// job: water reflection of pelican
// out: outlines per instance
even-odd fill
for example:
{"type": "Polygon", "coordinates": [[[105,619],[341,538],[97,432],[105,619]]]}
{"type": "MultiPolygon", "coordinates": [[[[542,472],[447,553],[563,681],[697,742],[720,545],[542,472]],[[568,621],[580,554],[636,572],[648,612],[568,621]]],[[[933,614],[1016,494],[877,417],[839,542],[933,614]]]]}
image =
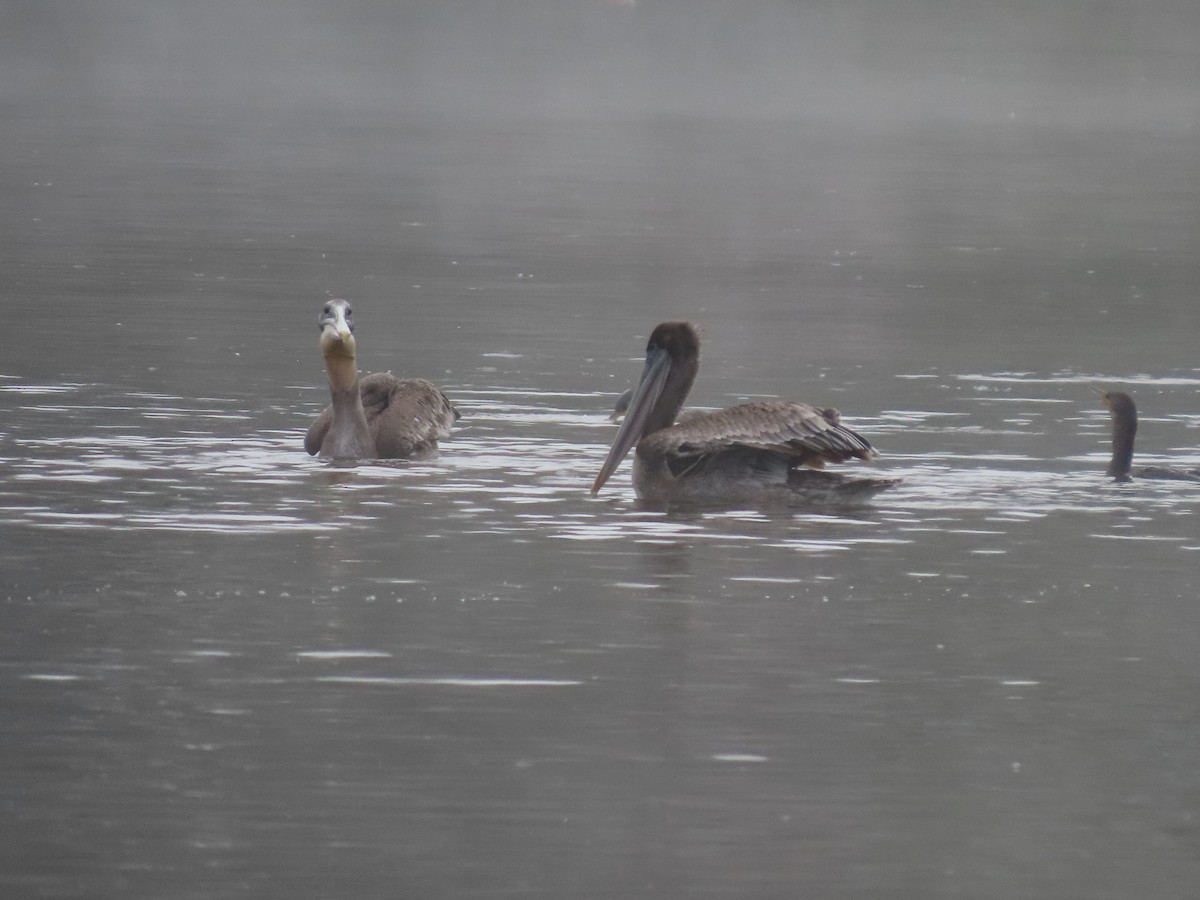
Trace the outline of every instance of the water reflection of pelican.
{"type": "Polygon", "coordinates": [[[1102,402],[1109,411],[1111,419],[1113,452],[1106,474],[1120,482],[1130,482],[1133,476],[1150,479],[1178,480],[1200,482],[1200,468],[1190,470],[1163,466],[1132,467],[1133,452],[1138,423],[1136,406],[1131,396],[1125,392],[1101,392],[1102,402]]]}
{"type": "Polygon", "coordinates": [[[865,438],[841,424],[837,410],[825,410],[797,402],[756,401],[676,420],[697,374],[700,337],[694,325],[686,322],[665,322],[656,327],[648,342],[644,369],[629,401],[627,414],[591,490],[596,494],[636,443],[633,483],[639,498],[652,502],[677,502],[774,504],[857,503],[897,483],[897,478],[852,478],[819,470],[827,462],[874,458],[878,454],[865,438]]]}
{"type": "Polygon", "coordinates": [[[332,402],[309,428],[305,438],[305,449],[310,454],[335,459],[373,459],[428,458],[437,455],[437,440],[449,436],[450,427],[460,416],[442,392],[429,382],[422,379],[399,380],[389,373],[374,373],[359,378],[356,366],[356,346],[351,308],[345,300],[336,299],[326,302],[318,321],[321,332],[320,344],[329,378],[332,402]]]}

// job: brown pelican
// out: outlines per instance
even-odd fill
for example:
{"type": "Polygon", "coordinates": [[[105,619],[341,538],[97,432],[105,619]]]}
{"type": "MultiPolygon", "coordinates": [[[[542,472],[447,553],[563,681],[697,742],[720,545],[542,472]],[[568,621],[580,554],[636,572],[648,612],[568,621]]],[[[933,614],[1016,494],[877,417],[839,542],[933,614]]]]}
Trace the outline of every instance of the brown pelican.
{"type": "Polygon", "coordinates": [[[1152,466],[1132,468],[1133,451],[1138,422],[1136,406],[1131,396],[1125,392],[1101,392],[1102,401],[1111,414],[1113,452],[1106,474],[1119,482],[1130,482],[1133,476],[1150,479],[1179,480],[1200,482],[1200,469],[1187,470],[1174,467],[1152,466]]]}
{"type": "Polygon", "coordinates": [[[351,309],[346,300],[334,299],[325,304],[318,321],[321,331],[320,344],[329,378],[332,402],[309,428],[305,438],[305,449],[310,454],[335,459],[370,459],[429,458],[437,455],[437,440],[449,436],[450,427],[460,416],[442,392],[429,382],[422,379],[399,380],[389,373],[374,373],[359,378],[356,366],[356,346],[351,309]]]}
{"type": "Polygon", "coordinates": [[[840,413],[786,400],[751,402],[675,421],[698,372],[700,338],[696,326],[686,322],[666,322],[656,326],[648,342],[644,370],[630,400],[626,416],[590,492],[596,494],[636,443],[633,484],[640,499],[656,503],[677,502],[776,504],[857,503],[898,482],[896,478],[853,478],[815,470],[827,463],[878,456],[867,440],[840,423],[840,413]]]}

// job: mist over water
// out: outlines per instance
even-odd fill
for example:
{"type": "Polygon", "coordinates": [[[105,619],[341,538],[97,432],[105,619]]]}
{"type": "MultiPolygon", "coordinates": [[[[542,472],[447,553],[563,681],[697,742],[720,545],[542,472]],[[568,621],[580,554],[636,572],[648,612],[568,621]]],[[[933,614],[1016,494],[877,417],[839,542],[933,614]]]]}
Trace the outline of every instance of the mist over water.
{"type": "Polygon", "coordinates": [[[13,897],[620,896],[1183,897],[1197,884],[1197,487],[1106,479],[1109,421],[1091,385],[1131,391],[1141,410],[1137,461],[1200,467],[1200,154],[1200,7],[1195,5],[685,2],[9,4],[0,9],[0,298],[0,609],[2,889],[13,897]],[[649,510],[635,500],[627,461],[595,500],[587,492],[612,438],[611,402],[636,379],[649,330],[668,317],[697,321],[705,339],[692,406],[713,409],[756,396],[833,405],[884,454],[863,471],[905,479],[869,507],[855,511],[649,510]],[[464,414],[438,461],[332,468],[303,454],[302,432],[329,397],[314,325],[327,296],[352,300],[362,369],[431,378],[464,414]]]}
{"type": "Polygon", "coordinates": [[[1074,0],[1039,7],[1012,3],[853,2],[732,4],[718,0],[639,2],[532,0],[516,3],[356,3],[334,9],[321,2],[188,3],[120,0],[100,8],[85,4],[10,4],[4,15],[6,81],[21,91],[59,100],[202,102],[263,108],[308,106],[332,111],[367,107],[528,117],[663,114],[819,116],[870,123],[923,120],[975,124],[1017,120],[1085,124],[1134,122],[1195,126],[1196,33],[1200,12],[1183,0],[1121,6],[1074,0]]]}

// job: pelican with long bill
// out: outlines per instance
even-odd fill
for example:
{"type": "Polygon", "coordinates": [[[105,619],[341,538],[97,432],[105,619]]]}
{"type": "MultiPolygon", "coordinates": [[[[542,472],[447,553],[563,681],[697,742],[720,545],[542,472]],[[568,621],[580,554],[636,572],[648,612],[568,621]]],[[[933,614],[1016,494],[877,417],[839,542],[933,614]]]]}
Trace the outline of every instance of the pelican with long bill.
{"type": "Polygon", "coordinates": [[[756,401],[677,419],[698,372],[700,339],[696,326],[687,322],[663,322],[655,328],[648,341],[644,367],[614,441],[590,490],[597,494],[632,448],[636,447],[632,480],[639,499],[652,503],[678,503],[774,505],[858,504],[899,482],[894,478],[856,478],[820,470],[828,463],[872,459],[878,455],[866,438],[842,424],[839,412],[790,401],[756,401]]]}

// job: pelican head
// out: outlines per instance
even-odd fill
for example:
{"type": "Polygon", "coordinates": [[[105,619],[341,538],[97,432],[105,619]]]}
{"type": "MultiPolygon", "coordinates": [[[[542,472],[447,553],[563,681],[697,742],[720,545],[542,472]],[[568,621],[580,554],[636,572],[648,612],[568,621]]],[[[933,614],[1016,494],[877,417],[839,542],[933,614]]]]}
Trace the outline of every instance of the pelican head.
{"type": "Polygon", "coordinates": [[[347,301],[340,299],[332,299],[324,305],[317,324],[321,330],[320,342],[323,353],[327,356],[333,355],[354,357],[355,353],[355,340],[353,336],[354,328],[351,307],[347,301]]]}
{"type": "Polygon", "coordinates": [[[593,496],[598,492],[630,450],[642,437],[673,425],[698,372],[700,337],[696,326],[687,322],[663,322],[655,328],[647,342],[645,363],[641,375],[629,401],[627,412],[601,469],[591,489],[593,496]]]}

